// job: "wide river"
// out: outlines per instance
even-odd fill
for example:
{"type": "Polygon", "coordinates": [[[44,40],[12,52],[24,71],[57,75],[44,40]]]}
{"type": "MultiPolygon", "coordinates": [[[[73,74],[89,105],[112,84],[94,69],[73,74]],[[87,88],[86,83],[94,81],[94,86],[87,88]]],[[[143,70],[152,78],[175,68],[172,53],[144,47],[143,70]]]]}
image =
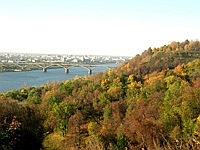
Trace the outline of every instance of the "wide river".
{"type": "MultiPolygon", "coordinates": [[[[82,67],[73,67],[69,69],[69,73],[67,75],[65,72],[63,68],[53,69],[47,69],[47,73],[46,71],[45,73],[41,70],[24,71],[20,72],[6,72],[0,73],[0,92],[6,92],[4,91],[14,90],[22,88],[26,85],[27,86],[39,86],[48,82],[68,80],[77,76],[83,76],[88,74],[88,70],[82,67]]],[[[92,74],[94,74],[98,72],[103,72],[109,69],[105,68],[106,67],[98,67],[92,70],[92,74]]],[[[120,64],[112,64],[108,63],[110,64],[103,64],[106,66],[117,66],[120,64]]]]}

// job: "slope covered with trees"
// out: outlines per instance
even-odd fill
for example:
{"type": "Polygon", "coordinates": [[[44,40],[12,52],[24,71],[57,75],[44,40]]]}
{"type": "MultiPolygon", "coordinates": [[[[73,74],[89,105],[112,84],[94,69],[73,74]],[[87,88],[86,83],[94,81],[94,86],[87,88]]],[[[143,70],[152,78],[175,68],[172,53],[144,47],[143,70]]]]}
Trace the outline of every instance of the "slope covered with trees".
{"type": "Polygon", "coordinates": [[[185,64],[195,59],[199,59],[200,57],[200,42],[198,41],[193,41],[191,42],[187,40],[183,41],[185,42],[177,42],[173,41],[171,44],[162,46],[158,48],[154,48],[152,49],[151,47],[146,50],[140,55],[135,56],[135,58],[121,65],[116,71],[125,74],[130,74],[134,73],[137,77],[142,78],[147,74],[151,73],[155,71],[159,71],[167,69],[174,69],[177,65],[185,63],[185,64]]]}
{"type": "Polygon", "coordinates": [[[116,149],[121,150],[126,149],[199,149],[200,137],[200,41],[194,41],[190,42],[187,40],[184,42],[173,42],[169,45],[147,50],[140,55],[135,56],[134,58],[118,67],[105,72],[83,77],[73,79],[63,82],[57,82],[44,85],[40,87],[29,87],[0,94],[0,149],[38,149],[43,148],[49,150],[56,149],[60,150],[71,149],[116,149]]]}

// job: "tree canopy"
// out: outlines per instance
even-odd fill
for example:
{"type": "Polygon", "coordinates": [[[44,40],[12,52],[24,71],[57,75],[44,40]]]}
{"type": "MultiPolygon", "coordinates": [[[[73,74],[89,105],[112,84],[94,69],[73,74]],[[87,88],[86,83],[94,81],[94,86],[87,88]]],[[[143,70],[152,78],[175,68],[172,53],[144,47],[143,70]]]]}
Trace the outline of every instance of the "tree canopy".
{"type": "Polygon", "coordinates": [[[49,149],[59,149],[61,150],[73,148],[92,149],[120,149],[118,150],[130,149],[199,149],[200,137],[200,41],[185,41],[183,42],[173,42],[158,48],[149,48],[140,55],[135,56],[132,60],[124,63],[120,66],[102,73],[98,73],[90,76],[79,77],[66,81],[52,84],[48,83],[39,87],[27,87],[22,89],[5,92],[0,94],[0,149],[49,149]]]}

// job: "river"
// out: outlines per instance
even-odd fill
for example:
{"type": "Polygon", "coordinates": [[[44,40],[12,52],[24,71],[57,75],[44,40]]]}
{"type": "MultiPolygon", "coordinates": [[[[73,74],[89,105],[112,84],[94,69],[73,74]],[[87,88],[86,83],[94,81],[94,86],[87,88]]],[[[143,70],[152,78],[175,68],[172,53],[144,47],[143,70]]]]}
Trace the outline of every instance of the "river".
{"type": "MultiPolygon", "coordinates": [[[[0,73],[0,92],[5,92],[11,90],[16,90],[22,88],[26,85],[27,86],[39,86],[48,82],[68,80],[77,76],[83,76],[88,74],[88,70],[82,67],[73,67],[69,69],[69,73],[67,75],[65,72],[63,68],[53,69],[48,69],[45,73],[41,70],[24,71],[20,72],[6,72],[0,73]]],[[[106,67],[98,67],[92,70],[92,74],[94,74],[98,72],[103,72],[109,69],[105,68],[106,67]]],[[[112,64],[108,63],[110,64],[105,64],[105,66],[117,66],[120,64],[112,64]]]]}

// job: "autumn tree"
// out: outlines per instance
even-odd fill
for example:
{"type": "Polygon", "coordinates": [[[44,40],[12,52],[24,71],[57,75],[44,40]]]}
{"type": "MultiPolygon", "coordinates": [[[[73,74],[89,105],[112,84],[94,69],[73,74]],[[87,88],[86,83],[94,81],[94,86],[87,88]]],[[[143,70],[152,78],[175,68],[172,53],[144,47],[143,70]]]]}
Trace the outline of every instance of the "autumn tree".
{"type": "Polygon", "coordinates": [[[42,148],[42,144],[46,130],[43,127],[43,120],[44,120],[43,116],[40,112],[37,107],[35,107],[25,106],[16,102],[12,101],[7,101],[1,100],[0,103],[1,103],[0,108],[1,112],[0,119],[0,132],[1,136],[0,137],[0,148],[3,149],[19,149],[23,150],[28,149],[34,149],[36,150],[42,148]]]}

